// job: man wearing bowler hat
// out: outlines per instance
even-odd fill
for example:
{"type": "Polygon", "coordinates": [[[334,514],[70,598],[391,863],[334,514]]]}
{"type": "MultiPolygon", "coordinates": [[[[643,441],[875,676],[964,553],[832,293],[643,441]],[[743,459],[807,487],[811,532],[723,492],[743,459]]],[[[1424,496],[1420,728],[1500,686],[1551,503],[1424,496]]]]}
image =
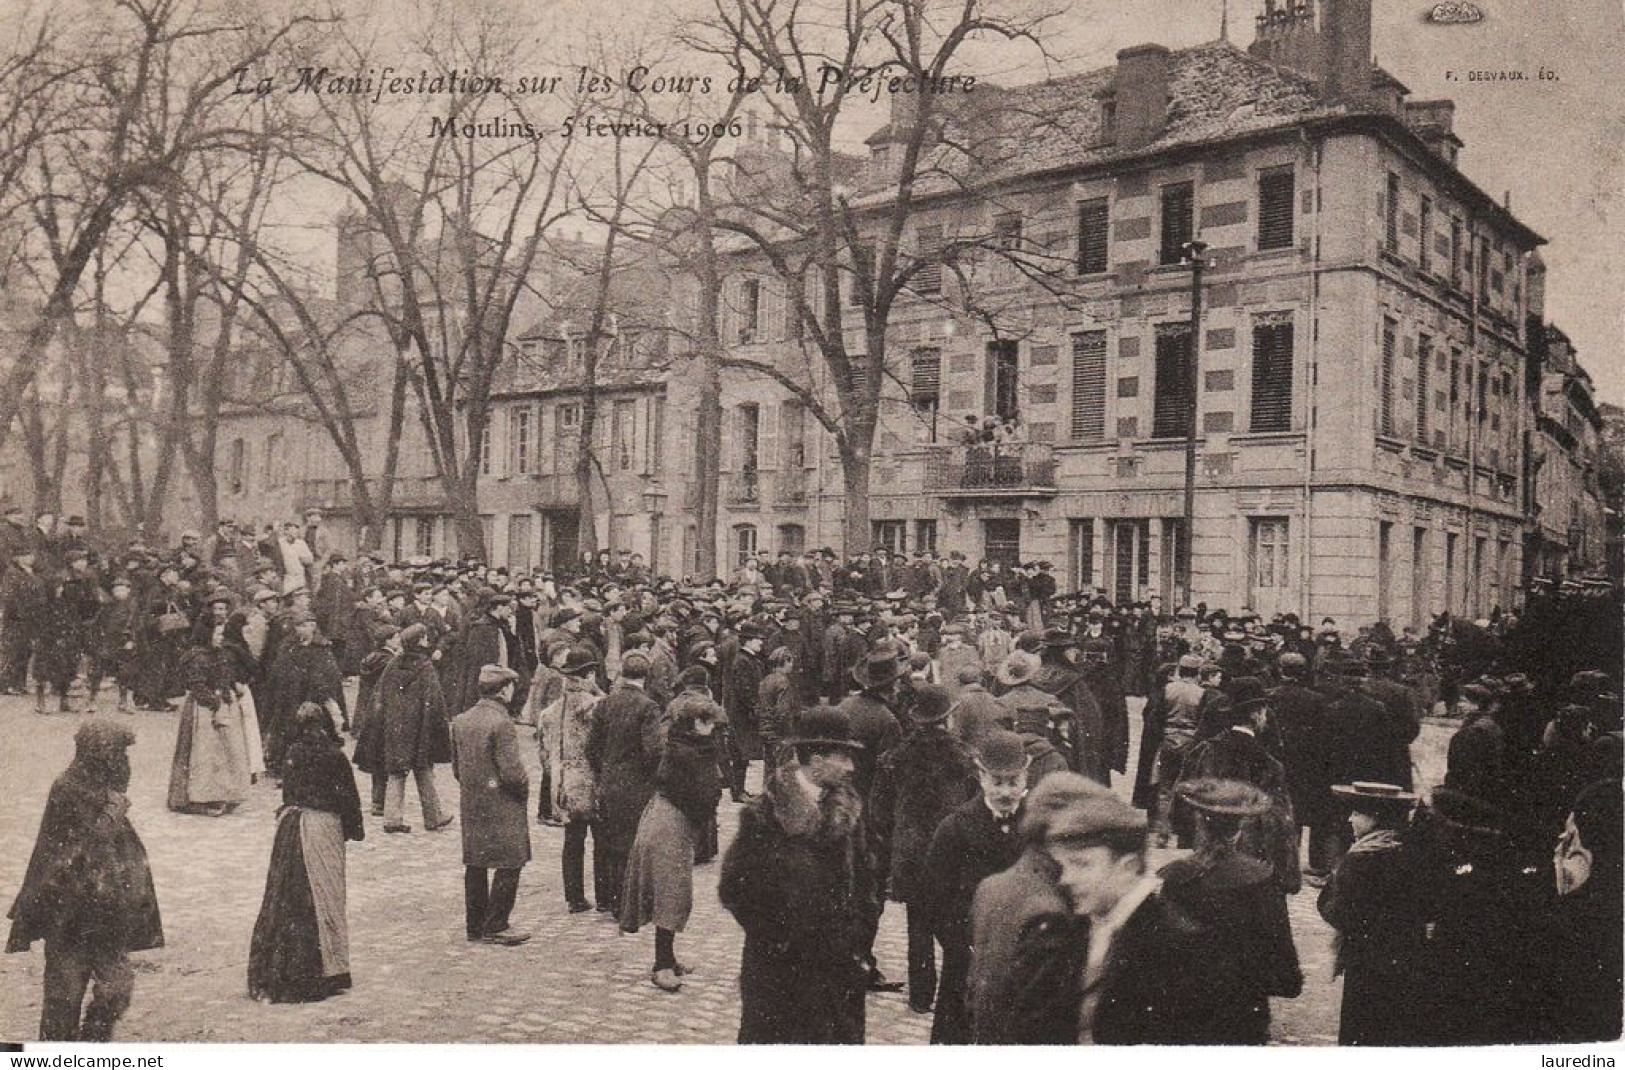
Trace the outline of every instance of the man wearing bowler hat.
{"type": "Polygon", "coordinates": [[[778,768],[761,795],[742,811],[739,830],[724,859],[718,897],[746,932],[739,983],[742,1006],[738,1042],[761,1044],[862,1044],[864,1039],[866,974],[863,957],[877,897],[862,818],[862,803],[852,784],[856,756],[863,752],[844,711],[822,705],[803,711],[787,744],[795,759],[778,768]]]}
{"type": "Polygon", "coordinates": [[[911,1010],[921,1014],[931,1011],[937,981],[935,942],[931,920],[931,890],[926,871],[926,853],[938,824],[953,809],[978,793],[973,754],[946,728],[951,701],[945,688],[924,682],[914,688],[905,712],[911,725],[905,737],[882,758],[866,811],[877,863],[889,899],[906,905],[907,927],[908,980],[911,1010]]]}
{"type": "Polygon", "coordinates": [[[975,756],[978,793],[949,813],[937,826],[926,855],[922,907],[943,950],[942,972],[936,994],[931,1041],[935,1044],[969,1044],[973,1037],[967,990],[971,963],[973,900],[982,881],[1013,866],[1022,852],[1022,840],[1017,831],[1022,815],[1030,760],[1021,737],[1006,729],[992,729],[982,739],[975,756]]]}

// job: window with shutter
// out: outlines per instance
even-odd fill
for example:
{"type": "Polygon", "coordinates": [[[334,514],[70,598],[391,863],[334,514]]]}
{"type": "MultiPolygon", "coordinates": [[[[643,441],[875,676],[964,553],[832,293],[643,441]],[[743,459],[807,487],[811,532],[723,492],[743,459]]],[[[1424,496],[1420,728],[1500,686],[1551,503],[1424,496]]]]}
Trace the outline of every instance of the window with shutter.
{"type": "Polygon", "coordinates": [[[867,357],[863,354],[850,354],[849,359],[851,370],[850,381],[853,393],[859,397],[864,395],[868,378],[867,357]]]}
{"type": "Polygon", "coordinates": [[[741,345],[755,341],[758,335],[761,306],[761,282],[757,279],[746,279],[742,284],[738,341],[741,345]]]}
{"type": "Polygon", "coordinates": [[[1385,212],[1385,245],[1388,252],[1397,254],[1399,245],[1399,215],[1400,179],[1397,174],[1389,173],[1387,177],[1385,212]]]}
{"type": "Polygon", "coordinates": [[[942,287],[942,265],[939,259],[943,245],[943,228],[939,225],[919,227],[916,244],[918,259],[930,262],[923,263],[913,277],[912,289],[921,294],[939,294],[942,287]]]}
{"type": "Polygon", "coordinates": [[[1184,256],[1183,246],[1192,240],[1194,190],[1192,183],[1186,182],[1162,187],[1161,204],[1161,236],[1160,263],[1164,265],[1179,264],[1184,256]]]}
{"type": "Polygon", "coordinates": [[[1418,265],[1420,270],[1425,273],[1431,271],[1433,205],[1429,198],[1423,197],[1420,202],[1419,217],[1419,228],[1421,236],[1418,265]]]}
{"type": "Polygon", "coordinates": [[[1254,432],[1289,431],[1291,419],[1294,327],[1289,314],[1255,317],[1253,328],[1253,357],[1250,429],[1254,432]]]}
{"type": "Polygon", "coordinates": [[[1431,351],[1431,340],[1427,334],[1421,334],[1418,339],[1418,361],[1416,407],[1416,436],[1419,443],[1428,444],[1431,440],[1429,429],[1430,405],[1431,394],[1430,385],[1430,376],[1433,359],[1431,351]]]}
{"type": "Polygon", "coordinates": [[[1191,340],[1188,324],[1157,324],[1152,438],[1184,437],[1190,425],[1190,406],[1191,394],[1189,381],[1191,340]]]}
{"type": "Polygon", "coordinates": [[[1104,439],[1105,417],[1106,331],[1089,331],[1072,335],[1072,350],[1071,438],[1085,442],[1098,442],[1104,439]]]}
{"type": "Polygon", "coordinates": [[[1385,318],[1383,327],[1381,361],[1379,372],[1379,429],[1383,435],[1395,434],[1395,420],[1394,403],[1395,381],[1394,369],[1397,325],[1393,319],[1385,318]]]}
{"type": "Polygon", "coordinates": [[[1259,250],[1287,248],[1293,244],[1295,183],[1295,175],[1292,165],[1261,172],[1259,176],[1259,217],[1258,246],[1259,250]]]}
{"type": "Polygon", "coordinates": [[[1022,241],[1022,218],[1020,213],[1015,211],[1007,211],[995,214],[993,221],[993,238],[995,248],[1008,252],[1014,252],[1020,249],[1022,241]]]}
{"type": "Polygon", "coordinates": [[[862,245],[853,249],[854,268],[850,277],[850,287],[848,293],[848,305],[852,307],[862,306],[865,286],[864,280],[872,270],[873,260],[873,250],[870,246],[862,245]]]}
{"type": "Polygon", "coordinates": [[[1460,288],[1461,284],[1462,258],[1462,223],[1458,220],[1452,218],[1450,241],[1450,282],[1453,287],[1460,288]]]}
{"type": "Polygon", "coordinates": [[[1081,202],[1079,206],[1078,219],[1077,273],[1081,275],[1106,272],[1108,268],[1108,241],[1109,213],[1108,198],[1102,197],[1081,202]]]}
{"type": "Polygon", "coordinates": [[[922,347],[914,350],[911,356],[911,400],[916,407],[935,406],[940,396],[941,364],[941,350],[933,347],[922,347]]]}

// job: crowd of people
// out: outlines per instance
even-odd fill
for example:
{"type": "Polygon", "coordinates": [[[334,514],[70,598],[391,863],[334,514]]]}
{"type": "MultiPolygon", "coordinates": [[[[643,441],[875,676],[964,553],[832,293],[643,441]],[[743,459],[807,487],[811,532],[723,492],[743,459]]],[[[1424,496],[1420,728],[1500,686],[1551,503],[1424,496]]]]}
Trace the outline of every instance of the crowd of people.
{"type": "Polygon", "coordinates": [[[261,538],[223,522],[211,538],[97,552],[79,519],[12,515],[0,527],[0,683],[49,715],[115,708],[78,726],[74,763],[55,783],[12,922],[11,951],[45,941],[44,1039],[107,1039],[134,989],[126,953],[162,944],[157,900],[125,798],[138,709],[179,712],[167,804],[180,813],[216,819],[274,783],[282,803],[248,967],[249,993],[274,1002],[321,1000],[350,986],[344,850],[376,818],[385,834],[411,834],[405,787],[412,780],[427,834],[461,823],[467,939],[515,948],[530,937],[512,924],[535,821],[562,829],[563,912],[612,914],[623,931],[655,930],[650,984],[677,994],[687,973],[676,940],[693,918],[694,868],[720,858],[719,899],[742,929],[741,1043],[862,1043],[867,992],[903,989],[938,1043],[1266,1043],[1272,999],[1295,998],[1303,984],[1286,898],[1315,888],[1345,976],[1340,1041],[1352,1045],[1606,1039],[1621,1031],[1621,601],[1607,583],[1536,585],[1521,608],[1471,622],[1442,616],[1423,631],[1145,601],[1116,606],[1097,590],[1060,594],[1049,562],[1011,567],[949,553],[763,554],[716,582],[653,576],[635,554],[598,551],[568,574],[516,574],[473,561],[394,561],[336,552],[317,512],[261,538]],[[1453,730],[1443,784],[1417,783],[1410,748],[1429,716],[1453,730]],[[901,903],[908,936],[904,980],[888,980],[873,953],[885,903],[901,903]],[[717,842],[723,796],[743,807],[733,841],[717,842]],[[1130,754],[1129,697],[1143,697],[1138,754],[1130,754]],[[1151,851],[1178,845],[1191,851],[1152,874],[1151,851]],[[457,807],[442,800],[435,767],[450,764],[457,807]]]}

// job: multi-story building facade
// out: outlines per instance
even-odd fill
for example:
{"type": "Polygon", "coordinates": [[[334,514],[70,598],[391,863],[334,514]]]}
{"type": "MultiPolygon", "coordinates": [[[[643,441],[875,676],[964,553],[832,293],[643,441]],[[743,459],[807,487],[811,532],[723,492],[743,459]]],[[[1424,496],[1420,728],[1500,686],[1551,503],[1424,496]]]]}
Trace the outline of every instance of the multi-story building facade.
{"type": "Polygon", "coordinates": [[[1535,401],[1535,424],[1533,436],[1534,508],[1528,534],[1529,574],[1560,580],[1573,576],[1602,574],[1606,563],[1606,512],[1601,496],[1602,418],[1595,401],[1592,380],[1580,363],[1570,340],[1558,327],[1547,325],[1544,330],[1539,396],[1535,401]]]}
{"type": "MultiPolygon", "coordinates": [[[[1174,52],[1152,45],[1121,51],[1116,68],[1005,92],[1010,114],[1043,115],[1042,125],[1009,136],[1020,149],[973,197],[957,186],[921,193],[912,239],[921,245],[977,227],[1067,267],[1045,267],[1042,286],[1008,265],[971,272],[979,293],[936,273],[892,315],[889,351],[900,356],[886,388],[870,506],[877,543],[1064,564],[1070,588],[1103,588],[1115,598],[1176,597],[1174,563],[1181,549],[1188,354],[1197,348],[1196,468],[1191,602],[1407,625],[1444,610],[1476,616],[1515,599],[1521,552],[1525,260],[1542,240],[1458,170],[1450,101],[1406,102],[1404,86],[1370,63],[1370,3],[1327,0],[1282,11],[1267,3],[1251,50],[1220,42],[1174,52]],[[1019,417],[1027,434],[992,463],[947,439],[966,413],[1019,417]],[[1183,243],[1207,243],[1200,326],[1191,331],[1192,270],[1183,243]],[[998,315],[963,315],[973,303],[998,315]]],[[[735,556],[749,547],[838,541],[840,482],[826,437],[764,379],[731,385],[726,401],[735,418],[725,477],[772,485],[789,474],[805,498],[724,499],[723,529],[735,556]]],[[[769,280],[755,277],[741,262],[724,334],[753,358],[806,365],[769,280]]]]}

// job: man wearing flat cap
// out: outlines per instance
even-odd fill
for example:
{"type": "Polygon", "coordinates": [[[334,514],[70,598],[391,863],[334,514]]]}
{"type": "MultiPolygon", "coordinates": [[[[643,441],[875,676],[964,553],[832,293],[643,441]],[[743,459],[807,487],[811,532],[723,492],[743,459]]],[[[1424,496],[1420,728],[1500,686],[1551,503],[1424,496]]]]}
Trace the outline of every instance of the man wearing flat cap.
{"type": "Polygon", "coordinates": [[[35,940],[44,940],[44,993],[40,1030],[41,1041],[110,1041],[115,1024],[131,1003],[135,977],[127,953],[164,946],[163,933],[153,881],[143,843],[128,818],[130,766],[127,750],[136,740],[130,729],[108,721],[90,720],[75,730],[75,755],[67,770],[53,783],[22,887],[8,915],[13,922],[6,951],[27,952],[35,940]],[[90,983],[95,982],[89,1005],[81,1008],[90,983]]]}
{"type": "Polygon", "coordinates": [[[1017,946],[1010,1041],[1025,1044],[1214,1044],[1228,1039],[1232,965],[1214,955],[1204,930],[1160,895],[1160,882],[1146,873],[1146,817],[1106,787],[1079,775],[1068,772],[1049,775],[1036,789],[1030,805],[1046,812],[1042,847],[1055,866],[1068,912],[1043,915],[1026,922],[1017,946]]]}
{"type": "Polygon", "coordinates": [[[866,972],[863,958],[877,897],[862,818],[862,802],[852,786],[854,756],[861,748],[843,711],[822,705],[803,711],[787,744],[795,759],[778,767],[762,794],[742,811],[738,833],[725,855],[719,887],[719,899],[746,932],[740,975],[741,1017],[738,1040],[742,1044],[862,1044],[865,1037],[866,972]]]}
{"type": "Polygon", "coordinates": [[[512,929],[509,918],[518,892],[520,870],[531,858],[528,824],[528,780],[508,706],[518,679],[517,673],[499,665],[485,665],[478,676],[479,700],[455,718],[451,730],[454,774],[459,784],[465,883],[465,916],[467,940],[513,947],[528,940],[530,934],[512,929]]]}

